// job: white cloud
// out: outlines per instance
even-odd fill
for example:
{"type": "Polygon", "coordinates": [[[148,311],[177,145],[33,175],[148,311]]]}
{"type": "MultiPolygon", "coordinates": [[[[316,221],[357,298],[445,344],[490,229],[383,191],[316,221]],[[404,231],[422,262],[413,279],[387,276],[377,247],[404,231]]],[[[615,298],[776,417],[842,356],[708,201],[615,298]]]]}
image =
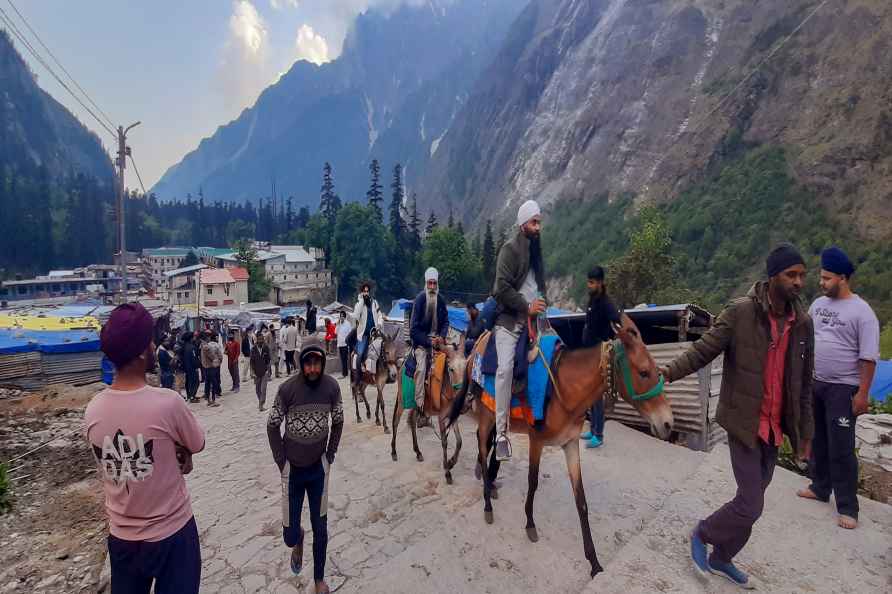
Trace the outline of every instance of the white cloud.
{"type": "Polygon", "coordinates": [[[295,60],[305,60],[316,64],[320,64],[330,61],[327,41],[322,35],[318,34],[308,25],[304,23],[298,30],[294,45],[295,55],[295,60]]]}
{"type": "Polygon", "coordinates": [[[241,108],[253,102],[257,95],[270,81],[268,60],[269,56],[268,30],[265,22],[255,6],[248,0],[235,0],[232,4],[233,11],[228,24],[228,36],[223,48],[219,76],[226,103],[232,107],[241,108]]]}
{"type": "Polygon", "coordinates": [[[270,0],[271,7],[275,10],[280,10],[287,7],[298,8],[299,4],[299,0],[270,0]]]}

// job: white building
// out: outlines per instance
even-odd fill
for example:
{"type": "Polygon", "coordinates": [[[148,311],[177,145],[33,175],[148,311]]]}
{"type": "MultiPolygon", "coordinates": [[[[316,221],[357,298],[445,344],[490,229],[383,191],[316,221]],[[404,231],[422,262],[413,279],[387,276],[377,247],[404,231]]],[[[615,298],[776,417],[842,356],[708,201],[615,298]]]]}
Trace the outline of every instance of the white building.
{"type": "MultiPolygon", "coordinates": [[[[325,268],[324,251],[320,249],[300,246],[292,246],[261,244],[255,244],[258,249],[256,258],[258,262],[263,264],[266,277],[272,284],[269,301],[281,305],[300,302],[311,299],[317,302],[328,302],[334,298],[334,287],[331,271],[325,268]]],[[[217,263],[221,268],[230,269],[239,265],[235,252],[216,256],[217,263]]]]}

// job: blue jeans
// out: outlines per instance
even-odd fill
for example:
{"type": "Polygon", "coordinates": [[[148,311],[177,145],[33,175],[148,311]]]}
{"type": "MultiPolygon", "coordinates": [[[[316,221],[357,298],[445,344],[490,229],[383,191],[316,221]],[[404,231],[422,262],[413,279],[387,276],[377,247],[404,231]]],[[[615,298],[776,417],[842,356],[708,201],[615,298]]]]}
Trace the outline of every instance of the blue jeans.
{"type": "Polygon", "coordinates": [[[605,419],[604,406],[603,400],[598,400],[591,408],[589,412],[590,417],[590,422],[592,434],[600,440],[603,440],[603,435],[605,419]]]}
{"type": "Polygon", "coordinates": [[[111,594],[148,594],[154,581],[155,594],[198,594],[202,567],[198,533],[195,521],[193,517],[185,526],[171,536],[156,542],[123,540],[111,535],[108,536],[108,548],[111,567],[111,594]]]}

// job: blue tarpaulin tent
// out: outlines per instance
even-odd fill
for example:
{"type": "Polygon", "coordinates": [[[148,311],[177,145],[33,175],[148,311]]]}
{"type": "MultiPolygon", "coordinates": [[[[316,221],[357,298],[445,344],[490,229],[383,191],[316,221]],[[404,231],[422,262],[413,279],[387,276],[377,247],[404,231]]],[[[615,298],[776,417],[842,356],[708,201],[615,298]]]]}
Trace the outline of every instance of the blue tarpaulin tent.
{"type": "Polygon", "coordinates": [[[0,354],[9,354],[38,351],[38,352],[55,354],[62,353],[72,353],[98,351],[100,347],[99,335],[97,331],[81,330],[51,331],[37,331],[0,329],[0,354]]]}
{"type": "Polygon", "coordinates": [[[881,359],[877,364],[875,375],[869,392],[870,397],[880,402],[883,402],[892,395],[892,360],[886,361],[881,359]]]}
{"type": "MultiPolygon", "coordinates": [[[[447,306],[450,327],[460,333],[466,332],[469,321],[469,317],[466,308],[447,306]]],[[[406,299],[401,299],[395,302],[388,316],[389,318],[399,320],[404,320],[406,311],[411,308],[413,301],[406,299]]],[[[569,312],[552,307],[547,308],[547,315],[552,316],[564,314],[569,312]]],[[[477,303],[478,310],[482,309],[484,303],[477,303]]]]}

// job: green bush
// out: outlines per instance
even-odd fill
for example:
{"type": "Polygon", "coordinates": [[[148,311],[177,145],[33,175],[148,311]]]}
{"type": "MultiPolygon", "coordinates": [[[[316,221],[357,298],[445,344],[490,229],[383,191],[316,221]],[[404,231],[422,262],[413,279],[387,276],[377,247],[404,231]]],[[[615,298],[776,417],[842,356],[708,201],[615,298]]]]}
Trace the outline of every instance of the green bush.
{"type": "MultiPolygon", "coordinates": [[[[671,241],[669,254],[675,262],[676,286],[683,287],[709,309],[716,312],[732,297],[743,294],[752,282],[764,276],[764,258],[773,246],[782,241],[790,241],[799,248],[808,264],[809,278],[804,297],[808,302],[818,295],[819,254],[822,249],[835,244],[846,250],[859,267],[854,280],[855,290],[869,302],[882,322],[892,322],[892,269],[887,265],[892,259],[892,243],[867,240],[852,232],[852,226],[834,219],[813,194],[798,184],[791,174],[784,149],[778,145],[743,149],[717,169],[714,174],[684,191],[673,200],[656,209],[664,222],[671,241]]],[[[634,213],[632,195],[612,197],[601,195],[587,201],[573,200],[559,202],[546,217],[543,236],[547,272],[552,276],[574,276],[571,297],[578,299],[584,295],[585,273],[593,263],[610,263],[629,254],[631,237],[642,227],[641,213],[634,213]]],[[[884,333],[884,358],[892,357],[892,329],[884,333]]],[[[685,297],[676,290],[666,297],[685,297]]]]}
{"type": "Polygon", "coordinates": [[[8,470],[6,464],[0,462],[0,516],[11,510],[12,506],[11,484],[7,474],[8,470]]]}

